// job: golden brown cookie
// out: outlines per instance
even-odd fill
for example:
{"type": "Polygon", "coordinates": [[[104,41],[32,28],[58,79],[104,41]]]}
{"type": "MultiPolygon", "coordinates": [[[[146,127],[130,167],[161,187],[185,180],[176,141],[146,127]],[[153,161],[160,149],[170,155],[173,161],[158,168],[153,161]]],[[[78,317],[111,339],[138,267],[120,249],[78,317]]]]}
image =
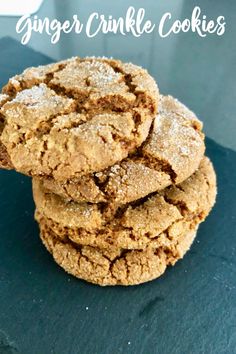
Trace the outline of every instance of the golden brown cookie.
{"type": "Polygon", "coordinates": [[[174,265],[177,260],[181,259],[190,247],[196,235],[197,226],[188,229],[161,243],[159,247],[155,248],[147,248],[143,250],[132,250],[112,248],[104,249],[88,246],[84,246],[73,243],[66,236],[62,237],[54,233],[46,223],[40,222],[40,236],[48,251],[52,254],[55,261],[70,274],[90,282],[104,286],[111,285],[135,285],[152,280],[162,275],[168,265],[174,265]]]}
{"type": "Polygon", "coordinates": [[[212,207],[215,201],[216,191],[216,179],[213,167],[209,159],[205,157],[202,161],[198,170],[184,182],[177,186],[172,186],[168,187],[162,191],[154,193],[143,199],[134,202],[119,206],[100,203],[96,204],[84,203],[78,203],[65,200],[59,196],[48,192],[38,179],[33,179],[33,192],[36,205],[36,218],[38,222],[47,224],[56,235],[65,235],[72,241],[81,245],[89,245],[101,248],[106,248],[112,246],[117,248],[132,249],[142,249],[148,246],[153,248],[158,246],[161,238],[166,238],[167,233],[171,237],[176,233],[181,232],[186,226],[190,225],[194,226],[205,219],[212,207]]]}
{"type": "Polygon", "coordinates": [[[42,182],[45,188],[69,200],[73,200],[79,202],[85,201],[95,203],[103,202],[124,203],[130,202],[143,197],[155,191],[161,190],[171,184],[176,184],[180,183],[190,176],[197,169],[205,151],[204,138],[202,131],[202,124],[197,118],[194,113],[177,100],[170,96],[160,96],[159,105],[159,112],[155,119],[147,139],[131,156],[101,172],[83,176],[75,180],[66,181],[65,183],[61,183],[51,178],[43,178],[42,182]]]}
{"type": "Polygon", "coordinates": [[[110,59],[86,58],[73,58],[66,61],[37,68],[31,68],[9,80],[8,84],[4,87],[3,92],[8,95],[8,100],[2,106],[0,112],[5,121],[1,137],[1,143],[5,146],[11,162],[17,171],[34,176],[50,176],[57,180],[62,181],[102,170],[125,158],[139,146],[143,143],[147,136],[153,119],[157,112],[158,94],[158,89],[154,80],[144,69],[134,65],[110,59]]]}
{"type": "MultiPolygon", "coordinates": [[[[3,145],[0,140],[0,168],[9,169],[13,168],[13,167],[9,159],[9,157],[6,149],[4,145],[3,145]]],[[[0,94],[0,108],[6,103],[9,98],[9,96],[5,94],[0,94]]],[[[4,116],[3,116],[0,111],[0,137],[4,126],[4,116]]]]}
{"type": "Polygon", "coordinates": [[[13,169],[13,167],[10,160],[9,161],[9,157],[5,147],[1,142],[0,140],[0,168],[5,169],[13,169]]]}

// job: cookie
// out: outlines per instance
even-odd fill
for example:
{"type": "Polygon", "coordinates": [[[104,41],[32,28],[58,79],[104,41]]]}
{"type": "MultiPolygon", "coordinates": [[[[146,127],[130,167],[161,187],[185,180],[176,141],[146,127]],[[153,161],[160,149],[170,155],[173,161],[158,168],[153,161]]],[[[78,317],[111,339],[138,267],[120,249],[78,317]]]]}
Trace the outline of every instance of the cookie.
{"type": "Polygon", "coordinates": [[[216,179],[213,167],[209,159],[205,157],[201,162],[198,170],[186,180],[177,186],[174,185],[139,200],[119,206],[100,203],[95,204],[87,203],[79,203],[67,201],[59,196],[48,192],[38,179],[33,179],[33,193],[36,206],[36,218],[38,222],[47,224],[54,233],[58,235],[65,235],[72,241],[81,245],[88,245],[101,248],[114,247],[128,249],[143,249],[148,246],[153,248],[158,246],[161,238],[172,237],[176,233],[182,232],[189,225],[193,227],[197,224],[204,220],[210,211],[215,201],[216,191],[216,179]]]}
{"type": "Polygon", "coordinates": [[[7,170],[13,169],[13,167],[10,160],[9,161],[9,157],[8,154],[4,145],[0,142],[0,168],[5,169],[9,169],[7,170]]]}
{"type": "Polygon", "coordinates": [[[40,225],[40,236],[43,243],[47,249],[53,256],[54,260],[67,272],[79,278],[102,286],[115,285],[135,285],[149,281],[159,277],[165,272],[167,266],[175,264],[177,260],[181,259],[189,249],[196,235],[197,226],[177,235],[166,244],[164,243],[157,248],[147,248],[143,250],[131,250],[112,248],[104,249],[88,246],[83,246],[72,242],[66,236],[62,237],[55,234],[46,223],[42,222],[40,225]]]}
{"type": "Polygon", "coordinates": [[[153,119],[157,113],[158,89],[154,80],[144,69],[134,65],[110,59],[81,58],[73,58],[69,60],[37,68],[31,68],[11,79],[3,89],[4,94],[8,95],[8,100],[2,106],[0,112],[5,121],[1,137],[1,142],[6,148],[11,163],[17,171],[32,176],[49,176],[59,181],[63,181],[102,170],[125,158],[144,142],[147,136],[153,119]]]}
{"type": "Polygon", "coordinates": [[[136,152],[121,162],[116,164],[101,172],[83,176],[76,180],[71,180],[64,183],[61,183],[51,178],[43,178],[42,182],[45,188],[69,200],[73,200],[79,202],[86,202],[97,203],[102,202],[127,203],[143,197],[153,192],[163,189],[171,184],[176,184],[180,183],[190,176],[197,169],[205,151],[204,138],[202,131],[202,124],[195,115],[195,114],[176,99],[170,96],[160,96],[159,105],[159,112],[155,119],[152,127],[146,141],[136,150],[136,152]]]}
{"type": "MultiPolygon", "coordinates": [[[[0,168],[9,169],[13,168],[13,167],[9,159],[9,157],[5,147],[0,140],[0,168]]],[[[9,97],[9,96],[4,94],[0,94],[0,109],[7,101],[9,97]]],[[[0,111],[0,137],[4,126],[4,116],[3,116],[0,111]]]]}

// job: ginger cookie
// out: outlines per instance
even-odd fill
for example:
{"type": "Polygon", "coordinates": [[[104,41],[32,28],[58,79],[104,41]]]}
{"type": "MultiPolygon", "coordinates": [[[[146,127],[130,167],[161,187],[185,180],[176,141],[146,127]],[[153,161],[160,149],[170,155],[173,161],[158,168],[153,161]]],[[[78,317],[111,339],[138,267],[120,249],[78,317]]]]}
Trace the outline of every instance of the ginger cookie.
{"type": "MultiPolygon", "coordinates": [[[[13,167],[9,159],[9,157],[6,149],[4,145],[3,145],[0,140],[0,168],[9,169],[13,168],[13,167]]],[[[9,98],[9,96],[5,94],[0,94],[0,108],[6,103],[9,98]]],[[[0,137],[4,127],[4,117],[0,112],[0,137]]]]}
{"type": "Polygon", "coordinates": [[[159,112],[154,121],[153,125],[145,142],[132,154],[127,158],[120,162],[100,172],[82,176],[81,178],[68,181],[61,183],[51,178],[43,178],[42,182],[45,188],[69,200],[73,200],[79,202],[86,202],[97,203],[101,202],[120,203],[127,203],[143,197],[153,192],[163,189],[171,184],[176,184],[180,183],[190,176],[197,169],[205,151],[204,138],[202,131],[202,124],[192,111],[191,111],[176,99],[170,96],[160,96],[159,105],[159,112]]]}
{"type": "Polygon", "coordinates": [[[54,233],[46,223],[40,221],[40,236],[43,243],[47,249],[53,256],[54,260],[67,272],[79,278],[102,286],[115,285],[135,285],[149,281],[159,277],[165,272],[167,266],[175,264],[189,249],[196,235],[197,226],[190,228],[183,233],[179,233],[156,248],[147,248],[143,250],[132,250],[113,248],[104,249],[88,246],[78,245],[67,238],[67,236],[61,237],[54,233]]]}
{"type": "Polygon", "coordinates": [[[81,245],[88,245],[101,248],[114,247],[128,249],[142,249],[148,246],[153,248],[159,245],[160,238],[173,237],[175,232],[179,232],[189,225],[193,227],[204,220],[214,204],[216,195],[216,176],[212,165],[209,159],[204,157],[200,164],[199,169],[192,175],[178,186],[174,185],[168,187],[161,191],[154,193],[134,202],[118,206],[113,204],[109,204],[99,203],[95,204],[87,203],[77,203],[72,201],[68,201],[46,190],[39,179],[33,179],[33,193],[36,206],[36,218],[38,222],[47,224],[54,233],[58,235],[65,235],[72,241],[81,245]]]}
{"type": "Polygon", "coordinates": [[[102,58],[73,58],[69,60],[36,68],[30,68],[11,79],[3,89],[3,93],[8,96],[7,102],[2,105],[0,112],[4,122],[0,139],[6,150],[12,165],[17,171],[33,176],[47,176],[59,181],[63,181],[87,174],[103,170],[125,158],[144,142],[147,136],[153,119],[157,112],[158,96],[158,88],[153,78],[142,68],[129,63],[123,63],[117,60],[102,58]]]}

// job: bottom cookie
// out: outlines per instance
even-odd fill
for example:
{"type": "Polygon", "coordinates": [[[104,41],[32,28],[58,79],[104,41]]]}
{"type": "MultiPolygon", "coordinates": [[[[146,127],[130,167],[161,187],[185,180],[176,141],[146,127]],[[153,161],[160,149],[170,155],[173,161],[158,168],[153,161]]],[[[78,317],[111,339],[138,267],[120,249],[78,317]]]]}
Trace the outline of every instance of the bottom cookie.
{"type": "Polygon", "coordinates": [[[163,247],[153,248],[147,248],[143,250],[128,250],[115,248],[105,249],[96,248],[91,246],[84,246],[73,243],[66,237],[62,239],[54,233],[46,223],[40,223],[40,236],[44,245],[53,256],[54,260],[67,272],[79,278],[102,286],[115,285],[135,285],[149,281],[159,277],[164,273],[168,265],[174,265],[176,261],[182,258],[189,249],[196,235],[197,230],[197,226],[187,231],[168,243],[163,243],[163,247]]]}

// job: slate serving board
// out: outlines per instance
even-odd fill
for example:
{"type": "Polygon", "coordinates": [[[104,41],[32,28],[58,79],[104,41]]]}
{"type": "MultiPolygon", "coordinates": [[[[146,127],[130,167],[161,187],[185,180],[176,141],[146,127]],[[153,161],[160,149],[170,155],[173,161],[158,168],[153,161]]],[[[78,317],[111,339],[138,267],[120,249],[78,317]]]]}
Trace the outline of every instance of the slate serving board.
{"type": "MultiPolygon", "coordinates": [[[[56,265],[39,240],[37,226],[33,219],[34,205],[32,199],[30,179],[12,171],[0,171],[0,354],[20,353],[25,354],[45,354],[49,353],[64,354],[127,354],[206,354],[232,354],[236,352],[236,153],[217,144],[213,140],[207,139],[207,154],[212,160],[216,169],[218,178],[218,191],[217,204],[205,223],[200,226],[197,239],[185,258],[167,271],[160,279],[140,286],[128,287],[102,288],[76,279],[68,275],[56,265]]],[[[8,38],[3,38],[0,42],[0,86],[4,85],[8,78],[28,66],[49,63],[50,59],[8,38]]]]}

